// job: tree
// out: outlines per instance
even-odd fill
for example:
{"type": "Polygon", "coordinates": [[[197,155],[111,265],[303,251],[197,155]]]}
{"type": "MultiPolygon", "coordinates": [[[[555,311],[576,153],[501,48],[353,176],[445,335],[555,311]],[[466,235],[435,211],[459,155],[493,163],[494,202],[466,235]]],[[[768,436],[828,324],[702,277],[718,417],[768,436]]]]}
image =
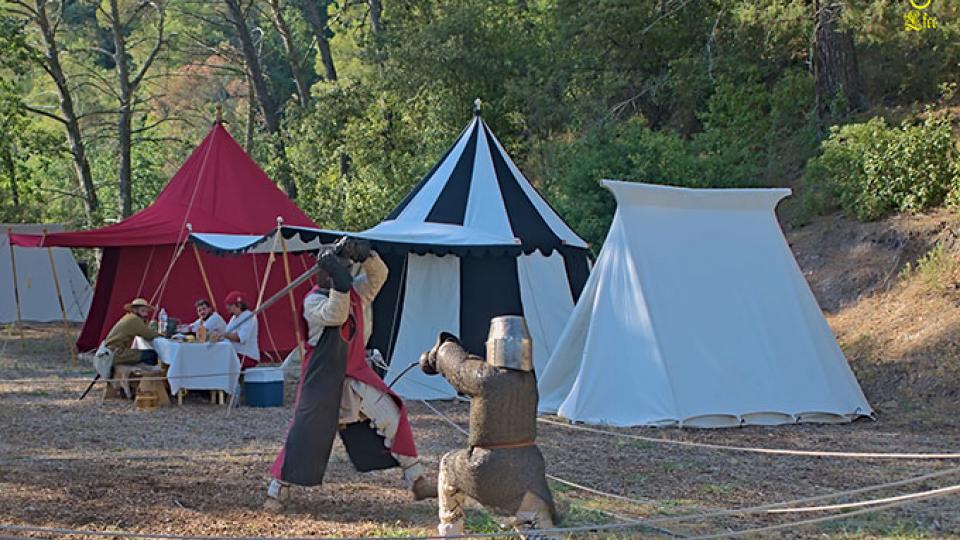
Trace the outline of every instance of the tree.
{"type": "MultiPolygon", "coordinates": [[[[133,207],[131,190],[132,182],[131,148],[134,132],[132,121],[137,100],[137,93],[147,73],[157,58],[165,42],[164,30],[165,12],[162,4],[150,0],[133,3],[123,0],[108,0],[106,10],[102,4],[97,9],[111,32],[113,51],[97,47],[95,51],[112,58],[115,69],[117,85],[114,94],[118,100],[116,128],[120,162],[118,168],[119,190],[119,205],[121,216],[128,217],[133,213],[133,207]],[[128,46],[134,31],[137,27],[144,24],[148,12],[151,8],[156,17],[155,32],[152,46],[137,70],[133,65],[131,52],[128,46]]],[[[146,125],[135,130],[139,132],[145,131],[154,126],[146,125]]]]}
{"type": "Polygon", "coordinates": [[[326,81],[336,81],[338,77],[330,46],[330,39],[333,34],[329,27],[329,7],[333,0],[292,0],[292,4],[296,5],[301,11],[305,19],[309,24],[314,35],[324,68],[326,81]]]}
{"type": "Polygon", "coordinates": [[[59,115],[34,105],[24,104],[25,109],[35,114],[54,120],[63,125],[66,134],[73,165],[80,191],[83,195],[87,224],[98,222],[100,205],[87,156],[87,150],[81,126],[81,120],[93,112],[81,114],[75,104],[74,95],[77,87],[69,82],[61,60],[61,46],[56,35],[62,23],[64,2],[55,3],[59,10],[51,15],[50,4],[47,0],[35,0],[31,3],[24,0],[8,0],[7,13],[20,17],[31,25],[39,36],[39,43],[35,44],[24,41],[24,46],[31,50],[30,58],[47,74],[54,84],[58,98],[59,115]]]}
{"type": "Polygon", "coordinates": [[[297,50],[291,30],[284,17],[283,10],[279,0],[269,0],[274,25],[281,37],[289,66],[297,87],[298,99],[300,106],[304,108],[309,105],[310,97],[310,92],[303,69],[303,62],[300,57],[299,51],[297,50]]]}
{"type": "Polygon", "coordinates": [[[265,127],[273,139],[272,143],[279,159],[279,179],[285,191],[290,198],[295,199],[297,195],[297,189],[287,164],[285,147],[283,139],[280,118],[280,111],[268,88],[260,60],[247,24],[246,18],[238,0],[224,0],[230,20],[235,30],[241,45],[240,49],[245,61],[249,76],[264,118],[265,127]]]}
{"type": "Polygon", "coordinates": [[[840,104],[840,113],[864,108],[865,104],[857,61],[856,52],[852,35],[841,28],[840,23],[843,6],[842,2],[835,0],[815,0],[814,4],[816,21],[813,44],[813,66],[817,117],[822,126],[826,124],[831,112],[831,108],[835,108],[839,100],[846,100],[840,104]]]}

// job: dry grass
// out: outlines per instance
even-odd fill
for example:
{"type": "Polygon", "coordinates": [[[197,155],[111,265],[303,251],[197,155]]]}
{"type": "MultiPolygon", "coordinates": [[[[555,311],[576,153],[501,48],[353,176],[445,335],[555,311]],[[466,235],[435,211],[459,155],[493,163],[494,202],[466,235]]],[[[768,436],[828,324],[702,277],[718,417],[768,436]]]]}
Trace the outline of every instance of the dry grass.
{"type": "MultiPolygon", "coordinates": [[[[338,442],[324,487],[299,490],[287,514],[271,515],[260,510],[271,461],[282,439],[292,409],[238,409],[229,416],[202,396],[183,405],[150,412],[136,412],[129,401],[76,400],[84,385],[0,384],[0,523],[72,528],[205,535],[334,536],[429,534],[435,525],[435,501],[411,502],[396,471],[361,474],[354,472],[338,442]]],[[[960,451],[957,358],[960,318],[948,264],[938,258],[919,271],[915,263],[956,226],[951,215],[943,213],[862,225],[833,217],[792,234],[790,239],[815,291],[831,310],[829,318],[878,414],[878,421],[860,421],[850,425],[761,427],[710,431],[635,429],[623,431],[678,439],[744,446],[881,451],[960,451]]],[[[957,463],[847,460],[742,454],[675,447],[608,437],[542,424],[539,441],[551,474],[619,495],[654,500],[648,504],[622,503],[557,484],[553,486],[570,525],[611,521],[610,512],[626,516],[669,516],[713,509],[755,505],[870,485],[943,469],[957,463]]],[[[766,534],[764,538],[960,538],[960,497],[951,497],[822,525],[766,534]]],[[[56,378],[92,373],[87,366],[72,368],[56,327],[31,329],[22,343],[5,332],[0,337],[0,379],[56,378]]],[[[462,446],[462,436],[418,402],[409,404],[420,453],[434,471],[442,453],[462,446]]],[[[683,535],[713,533],[784,522],[790,518],[751,516],[663,525],[683,535]]],[[[470,509],[469,525],[473,531],[497,531],[496,521],[479,507],[470,509]]],[[[465,426],[466,404],[440,403],[437,407],[465,426]]],[[[960,482],[960,475],[909,487],[918,491],[960,482]]],[[[654,530],[640,530],[615,537],[658,536],[654,530]]],[[[894,495],[892,491],[880,491],[871,496],[894,495]]]]}

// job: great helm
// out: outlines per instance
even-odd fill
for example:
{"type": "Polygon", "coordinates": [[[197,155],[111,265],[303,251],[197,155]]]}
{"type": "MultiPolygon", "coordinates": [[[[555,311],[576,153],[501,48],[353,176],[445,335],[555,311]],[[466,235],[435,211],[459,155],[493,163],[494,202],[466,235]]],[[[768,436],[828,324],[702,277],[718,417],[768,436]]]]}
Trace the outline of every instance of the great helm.
{"type": "Polygon", "coordinates": [[[488,364],[502,368],[528,372],[533,370],[532,349],[532,343],[529,332],[523,317],[514,315],[508,315],[492,318],[488,336],[486,343],[486,360],[488,364]]]}

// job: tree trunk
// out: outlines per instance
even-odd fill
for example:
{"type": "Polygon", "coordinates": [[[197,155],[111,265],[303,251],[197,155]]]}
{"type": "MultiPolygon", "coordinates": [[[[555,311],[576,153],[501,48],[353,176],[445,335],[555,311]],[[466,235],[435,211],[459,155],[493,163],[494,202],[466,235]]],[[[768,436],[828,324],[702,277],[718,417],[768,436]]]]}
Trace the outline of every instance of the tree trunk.
{"type": "Polygon", "coordinates": [[[238,0],[224,0],[241,44],[241,51],[244,57],[248,73],[253,83],[254,89],[264,117],[264,122],[268,132],[273,136],[275,150],[280,157],[279,179],[285,191],[289,197],[295,199],[297,195],[297,190],[289,170],[281,131],[279,115],[268,89],[257,53],[238,0]]]}
{"type": "MultiPolygon", "coordinates": [[[[125,20],[120,7],[120,0],[109,0],[109,14],[106,15],[110,22],[114,49],[112,54],[117,78],[117,94],[119,98],[117,124],[117,139],[119,158],[118,172],[119,188],[119,205],[120,213],[123,219],[133,214],[132,187],[132,146],[133,131],[132,126],[136,93],[141,82],[159,53],[164,43],[164,9],[157,4],[155,8],[158,17],[156,38],[152,49],[144,59],[136,73],[130,73],[131,65],[128,61],[127,47],[128,41],[135,25],[135,21],[142,16],[143,11],[137,10],[125,20]]],[[[144,127],[137,130],[142,131],[149,128],[144,127]]]]}
{"type": "Polygon", "coordinates": [[[111,28],[114,45],[114,52],[113,56],[117,77],[120,101],[118,110],[117,127],[119,158],[118,176],[119,182],[119,203],[120,213],[123,218],[129,217],[132,213],[132,187],[131,147],[132,106],[133,92],[130,82],[129,67],[126,56],[126,30],[122,21],[117,0],[110,0],[110,10],[111,28]]]}
{"type": "Polygon", "coordinates": [[[813,51],[813,68],[815,81],[817,118],[823,126],[827,123],[833,107],[841,95],[847,100],[843,110],[834,112],[842,113],[864,108],[865,104],[857,62],[856,53],[852,35],[848,32],[839,29],[843,3],[836,0],[816,0],[814,4],[816,11],[813,51]]]}
{"type": "Polygon", "coordinates": [[[334,81],[338,78],[329,42],[329,6],[332,0],[299,0],[298,4],[316,39],[325,73],[325,80],[334,81]]]}
{"type": "Polygon", "coordinates": [[[245,129],[245,142],[244,147],[247,154],[252,154],[253,150],[257,104],[256,97],[253,87],[253,84],[248,73],[247,78],[247,105],[248,109],[247,113],[245,129]]]}
{"type": "Polygon", "coordinates": [[[309,104],[310,98],[310,91],[303,73],[301,60],[295,46],[291,32],[283,16],[282,9],[279,4],[279,0],[270,0],[270,4],[272,12],[274,24],[281,38],[287,56],[287,60],[297,87],[299,104],[302,108],[306,108],[309,104]]]}
{"type": "Polygon", "coordinates": [[[20,204],[18,182],[16,171],[16,165],[12,145],[5,145],[2,152],[4,164],[7,170],[10,186],[11,197],[14,209],[19,212],[20,208],[20,204]]]}
{"type": "Polygon", "coordinates": [[[92,224],[96,222],[100,207],[89,164],[86,156],[84,143],[78,117],[72,97],[59,57],[59,49],[56,42],[54,30],[49,20],[46,9],[47,0],[36,0],[35,5],[36,19],[43,41],[45,62],[44,68],[54,81],[59,99],[59,107],[62,115],[74,168],[79,186],[84,194],[83,198],[85,207],[87,223],[92,224]]]}
{"type": "MultiPolygon", "coordinates": [[[[382,12],[383,8],[382,4],[382,0],[369,0],[371,24],[371,31],[376,41],[382,36],[382,12]]],[[[378,41],[378,50],[380,44],[378,41]]]]}

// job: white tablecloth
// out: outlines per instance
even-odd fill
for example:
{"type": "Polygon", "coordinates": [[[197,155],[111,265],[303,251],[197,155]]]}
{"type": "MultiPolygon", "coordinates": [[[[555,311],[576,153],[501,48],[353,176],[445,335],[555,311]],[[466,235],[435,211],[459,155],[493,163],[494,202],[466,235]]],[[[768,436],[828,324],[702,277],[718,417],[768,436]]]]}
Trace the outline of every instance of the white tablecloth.
{"type": "Polygon", "coordinates": [[[237,387],[240,373],[241,364],[231,344],[225,341],[213,343],[186,343],[163,338],[157,338],[150,342],[137,337],[133,348],[155,350],[163,363],[170,366],[167,375],[171,390],[174,395],[181,389],[194,390],[222,390],[231,395],[237,387]]]}

